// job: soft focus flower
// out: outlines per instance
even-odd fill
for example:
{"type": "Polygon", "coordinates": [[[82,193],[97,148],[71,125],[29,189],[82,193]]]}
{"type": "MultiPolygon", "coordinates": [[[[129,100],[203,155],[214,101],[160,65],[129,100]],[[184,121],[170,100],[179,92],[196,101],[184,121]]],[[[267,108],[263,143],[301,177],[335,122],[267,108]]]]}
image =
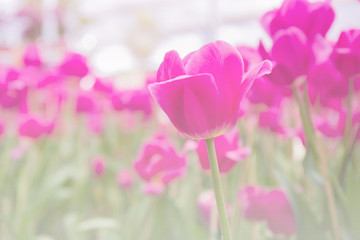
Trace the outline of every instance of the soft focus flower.
{"type": "Polygon", "coordinates": [[[113,94],[111,98],[112,105],[115,110],[120,111],[127,110],[133,112],[142,112],[145,117],[149,117],[151,115],[152,111],[152,100],[150,95],[148,89],[142,88],[138,89],[136,89],[128,90],[118,91],[113,94]]]}
{"type": "Polygon", "coordinates": [[[38,67],[42,65],[42,59],[41,59],[38,47],[35,45],[29,44],[25,50],[23,57],[23,61],[26,67],[27,66],[31,66],[38,67]]]}
{"type": "Polygon", "coordinates": [[[268,129],[273,132],[281,135],[285,135],[290,134],[289,130],[283,126],[282,121],[282,116],[281,109],[270,109],[272,110],[267,110],[260,113],[258,123],[260,128],[268,129]]]}
{"type": "MultiPolygon", "coordinates": [[[[223,135],[216,137],[214,140],[218,164],[220,173],[226,173],[230,171],[235,165],[237,163],[243,160],[248,157],[251,152],[251,149],[247,147],[243,147],[242,144],[239,140],[239,135],[237,130],[233,129],[233,130],[223,135]]],[[[210,169],[209,160],[205,140],[200,140],[196,151],[200,161],[200,163],[203,169],[208,170],[210,169]]]]}
{"type": "Polygon", "coordinates": [[[177,178],[184,176],[186,169],[186,164],[185,157],[178,154],[173,146],[166,138],[162,137],[154,137],[145,143],[141,149],[139,154],[136,159],[134,166],[137,172],[142,179],[147,182],[148,188],[151,188],[151,186],[155,186],[157,190],[161,188],[162,189],[172,181],[177,178]]]}
{"type": "Polygon", "coordinates": [[[95,109],[95,104],[93,99],[90,93],[81,93],[77,96],[76,105],[76,112],[81,113],[90,113],[94,111],[95,109]]]}
{"type": "Polygon", "coordinates": [[[171,51],[166,54],[164,60],[159,68],[157,76],[157,82],[149,85],[150,91],[155,100],[166,114],[177,129],[185,135],[191,138],[200,139],[212,138],[223,134],[233,128],[238,118],[239,108],[239,104],[241,100],[247,92],[255,79],[271,71],[271,63],[267,61],[262,62],[250,71],[245,74],[243,70],[244,66],[242,58],[238,51],[228,43],[222,41],[218,41],[206,45],[194,52],[190,54],[182,60],[176,51],[171,51]]]}
{"type": "Polygon", "coordinates": [[[337,42],[334,47],[332,57],[334,64],[339,71],[347,77],[349,77],[360,73],[360,29],[350,29],[352,30],[342,32],[337,42]]]}
{"type": "Polygon", "coordinates": [[[47,135],[51,134],[54,128],[55,124],[55,122],[51,122],[41,119],[38,117],[27,115],[28,116],[23,116],[18,129],[19,135],[23,137],[27,137],[31,138],[36,139],[43,135],[47,135]]]}
{"type": "Polygon", "coordinates": [[[269,228],[274,234],[288,235],[289,236],[295,234],[296,227],[295,218],[290,204],[284,192],[278,188],[267,193],[264,197],[263,202],[264,202],[265,216],[266,221],[269,228]]]}
{"type": "Polygon", "coordinates": [[[72,76],[81,78],[87,75],[89,71],[89,69],[87,65],[87,62],[85,57],[79,54],[75,53],[68,53],[59,67],[61,73],[67,76],[72,76]]]}
{"type": "Polygon", "coordinates": [[[0,119],[0,137],[4,132],[4,125],[2,121],[0,119]]]}
{"type": "Polygon", "coordinates": [[[117,173],[117,182],[119,185],[121,187],[125,189],[131,188],[133,184],[133,178],[132,174],[129,170],[125,169],[121,170],[117,173]]]}
{"type": "Polygon", "coordinates": [[[102,176],[104,174],[106,166],[105,161],[105,159],[103,157],[99,156],[100,157],[95,157],[92,161],[92,170],[96,177],[97,176],[102,176]]]}
{"type": "Polygon", "coordinates": [[[274,37],[274,42],[270,54],[270,59],[274,62],[274,67],[272,71],[268,76],[268,79],[273,83],[277,85],[284,86],[292,84],[298,77],[306,74],[314,59],[312,46],[307,41],[307,39],[303,32],[298,29],[299,28],[291,27],[284,30],[280,30],[274,37]]]}
{"type": "Polygon", "coordinates": [[[282,4],[280,8],[268,12],[262,17],[261,22],[262,25],[268,34],[273,37],[279,31],[293,26],[298,28],[303,31],[307,38],[312,39],[318,34],[325,36],[333,22],[335,15],[334,11],[331,6],[329,1],[323,1],[311,2],[307,0],[285,0],[282,4]]]}
{"type": "Polygon", "coordinates": [[[250,220],[263,220],[265,217],[265,215],[263,207],[263,197],[265,196],[265,192],[263,188],[262,187],[252,186],[247,186],[239,191],[238,196],[241,205],[245,219],[250,220]]]}
{"type": "Polygon", "coordinates": [[[269,228],[274,234],[279,235],[285,235],[289,236],[295,233],[296,227],[295,218],[290,204],[283,190],[278,189],[274,189],[268,192],[265,191],[262,187],[252,186],[247,186],[239,191],[238,196],[245,218],[249,220],[266,221],[269,228]]]}

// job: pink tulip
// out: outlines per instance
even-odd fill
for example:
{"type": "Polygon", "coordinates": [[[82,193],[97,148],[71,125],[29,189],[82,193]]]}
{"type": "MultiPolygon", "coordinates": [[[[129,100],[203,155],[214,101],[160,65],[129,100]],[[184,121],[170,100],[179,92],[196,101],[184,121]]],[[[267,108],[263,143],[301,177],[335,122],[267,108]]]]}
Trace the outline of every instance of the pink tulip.
{"type": "Polygon", "coordinates": [[[27,66],[31,66],[38,67],[42,65],[42,60],[40,56],[39,50],[37,46],[30,44],[32,45],[28,45],[24,53],[23,57],[23,61],[26,67],[27,66]]]}
{"type": "Polygon", "coordinates": [[[4,108],[18,108],[20,111],[25,112],[27,111],[27,101],[28,87],[24,80],[20,78],[20,72],[12,68],[4,70],[5,77],[5,81],[0,81],[0,105],[4,108]]]}
{"type": "MultiPolygon", "coordinates": [[[[244,160],[250,155],[251,149],[247,147],[243,147],[241,142],[239,140],[239,135],[237,130],[233,129],[233,130],[223,135],[219,136],[214,139],[215,146],[218,163],[220,173],[226,173],[230,171],[235,165],[237,163],[244,160]]],[[[201,166],[205,170],[210,170],[210,168],[207,150],[205,140],[200,140],[196,151],[200,161],[201,166]]]]}
{"type": "Polygon", "coordinates": [[[281,30],[286,29],[290,27],[295,27],[299,28],[303,32],[304,32],[308,39],[312,39],[318,34],[325,36],[332,24],[335,16],[334,10],[332,8],[329,1],[324,1],[312,2],[305,0],[285,0],[279,9],[272,10],[264,15],[261,20],[261,24],[269,35],[273,37],[281,30]]]}
{"type": "Polygon", "coordinates": [[[43,120],[38,117],[27,115],[29,116],[24,116],[19,126],[18,131],[20,136],[25,137],[36,139],[44,135],[48,135],[51,134],[55,126],[55,122],[51,122],[43,120]]]}
{"type": "Polygon", "coordinates": [[[72,76],[81,78],[87,75],[89,71],[89,69],[87,65],[87,62],[85,57],[79,54],[75,53],[68,53],[62,63],[60,64],[59,69],[61,73],[67,76],[72,76]]]}
{"type": "Polygon", "coordinates": [[[320,104],[326,107],[334,108],[338,108],[340,101],[337,101],[337,99],[342,99],[346,97],[348,93],[349,83],[347,79],[338,71],[330,61],[327,61],[320,64],[313,66],[311,70],[309,71],[307,76],[308,84],[309,95],[312,103],[315,103],[318,99],[320,104]]]}
{"type": "Polygon", "coordinates": [[[149,85],[150,91],[155,100],[167,115],[175,127],[186,136],[196,139],[203,139],[212,138],[223,134],[233,128],[238,118],[239,106],[241,100],[247,92],[255,79],[264,75],[271,71],[271,63],[267,61],[262,62],[250,71],[244,74],[242,57],[236,49],[226,42],[218,41],[206,45],[186,57],[182,60],[176,51],[171,51],[166,54],[164,60],[159,68],[157,76],[157,82],[149,85]]]}
{"type": "Polygon", "coordinates": [[[142,179],[147,182],[148,188],[153,191],[153,185],[157,190],[164,187],[177,178],[184,176],[186,171],[186,163],[185,158],[177,153],[172,145],[166,138],[162,137],[154,137],[145,143],[139,153],[134,164],[134,168],[142,179]]]}
{"type": "Polygon", "coordinates": [[[142,112],[145,117],[149,117],[152,113],[152,100],[150,95],[147,89],[139,88],[141,89],[136,89],[119,91],[113,94],[111,98],[112,105],[115,110],[120,111],[127,110],[133,112],[142,112]]]}
{"type": "Polygon", "coordinates": [[[238,197],[240,201],[244,214],[244,217],[249,220],[262,221],[266,221],[269,228],[274,234],[279,235],[284,235],[289,236],[295,234],[296,227],[295,218],[290,204],[284,192],[279,189],[275,189],[267,192],[261,187],[249,186],[239,191],[238,197]]]}
{"type": "Polygon", "coordinates": [[[267,224],[269,228],[274,234],[281,235],[285,235],[289,236],[294,234],[296,229],[295,217],[288,199],[283,191],[279,189],[275,189],[266,194],[263,199],[265,212],[265,217],[267,224]]]}
{"type": "Polygon", "coordinates": [[[238,194],[238,198],[240,202],[243,212],[245,219],[253,221],[255,220],[258,221],[263,220],[265,219],[265,215],[263,205],[263,199],[265,195],[265,191],[262,187],[252,186],[247,186],[247,187],[240,190],[238,194]]]}
{"type": "Polygon", "coordinates": [[[268,75],[268,79],[273,83],[277,85],[284,86],[292,84],[298,77],[306,74],[309,68],[314,61],[314,57],[313,52],[312,45],[308,43],[306,37],[302,31],[295,27],[291,27],[285,30],[280,30],[274,37],[274,42],[271,50],[270,57],[274,64],[273,71],[268,75]]]}
{"type": "Polygon", "coordinates": [[[90,93],[87,92],[86,94],[85,92],[79,94],[76,101],[76,112],[79,113],[90,113],[94,111],[95,111],[95,104],[93,99],[90,93]]]}
{"type": "Polygon", "coordinates": [[[281,120],[282,116],[281,109],[271,109],[273,110],[269,110],[261,112],[259,116],[259,125],[261,128],[268,129],[273,132],[281,135],[285,135],[290,134],[289,130],[285,128],[284,127],[281,122],[283,121],[281,120]]]}
{"type": "Polygon", "coordinates": [[[4,132],[4,125],[2,121],[0,119],[0,137],[4,132]]]}
{"type": "Polygon", "coordinates": [[[342,32],[336,44],[335,44],[333,53],[332,57],[334,64],[339,71],[347,77],[354,76],[356,74],[360,74],[360,29],[350,29],[352,30],[342,32]]]}
{"type": "Polygon", "coordinates": [[[117,182],[121,188],[122,187],[123,189],[127,189],[132,187],[133,183],[133,178],[132,174],[129,170],[125,169],[123,169],[117,173],[117,182]]]}
{"type": "Polygon", "coordinates": [[[94,158],[92,162],[92,168],[93,172],[95,175],[95,176],[99,177],[103,175],[105,171],[106,167],[105,160],[103,157],[99,156],[99,157],[94,158]]]}

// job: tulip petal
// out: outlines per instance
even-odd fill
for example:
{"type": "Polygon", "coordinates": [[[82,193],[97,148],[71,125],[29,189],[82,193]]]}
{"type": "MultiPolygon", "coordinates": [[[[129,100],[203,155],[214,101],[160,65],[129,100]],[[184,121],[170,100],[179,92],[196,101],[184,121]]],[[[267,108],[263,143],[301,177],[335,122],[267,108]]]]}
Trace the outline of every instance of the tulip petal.
{"type": "Polygon", "coordinates": [[[272,64],[269,60],[265,60],[255,66],[249,71],[244,75],[244,80],[241,86],[240,93],[240,98],[238,99],[242,99],[242,97],[244,97],[251,87],[256,79],[265,75],[271,73],[272,68],[272,64]]]}
{"type": "Polygon", "coordinates": [[[200,74],[193,76],[182,76],[168,81],[150,84],[149,89],[156,102],[158,103],[174,125],[179,131],[192,138],[209,138],[216,134],[219,128],[218,124],[219,110],[219,95],[217,87],[213,78],[210,74],[200,74]]]}
{"type": "Polygon", "coordinates": [[[160,82],[175,78],[181,75],[185,75],[183,62],[182,61],[178,53],[179,52],[177,52],[173,50],[166,53],[164,59],[159,68],[157,74],[157,81],[160,82]]]}
{"type": "Polygon", "coordinates": [[[209,73],[213,76],[220,95],[220,100],[219,105],[222,106],[222,112],[221,116],[224,124],[229,124],[234,116],[237,115],[239,101],[239,92],[243,76],[244,66],[243,60],[239,52],[232,46],[228,43],[221,41],[217,41],[206,45],[191,55],[185,67],[185,72],[190,75],[194,75],[204,73],[209,73]]]}

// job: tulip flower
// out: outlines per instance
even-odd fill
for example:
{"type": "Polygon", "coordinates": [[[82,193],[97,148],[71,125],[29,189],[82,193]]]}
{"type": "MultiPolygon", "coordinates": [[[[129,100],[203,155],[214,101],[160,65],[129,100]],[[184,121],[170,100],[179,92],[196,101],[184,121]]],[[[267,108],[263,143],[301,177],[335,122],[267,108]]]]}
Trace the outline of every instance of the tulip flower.
{"type": "Polygon", "coordinates": [[[131,188],[131,187],[133,184],[133,178],[132,174],[129,170],[125,169],[121,170],[117,173],[117,181],[118,185],[124,189],[126,189],[131,188]]]}
{"type": "Polygon", "coordinates": [[[167,115],[175,127],[186,136],[196,139],[206,139],[215,137],[223,134],[233,128],[238,118],[239,108],[239,103],[251,86],[255,79],[271,72],[271,63],[268,61],[263,61],[248,72],[244,74],[243,70],[244,66],[242,58],[239,52],[228,43],[222,41],[218,41],[206,45],[194,52],[183,60],[181,59],[176,51],[171,51],[166,54],[164,60],[160,66],[157,76],[157,82],[149,85],[150,91],[155,100],[167,115]]]}
{"type": "Polygon", "coordinates": [[[42,59],[41,59],[38,47],[35,45],[28,45],[24,53],[23,60],[25,66],[31,66],[38,67],[42,65],[42,59]]]}
{"type": "Polygon", "coordinates": [[[265,191],[262,187],[252,186],[247,186],[239,191],[238,198],[240,200],[241,206],[243,210],[244,216],[247,220],[256,221],[266,221],[269,229],[276,235],[284,235],[289,236],[294,235],[296,228],[295,218],[290,204],[283,190],[279,189],[274,189],[268,192],[265,191]]]}
{"type": "Polygon", "coordinates": [[[329,2],[330,1],[325,1],[311,2],[307,0],[285,0],[279,9],[272,10],[264,15],[261,20],[261,23],[267,33],[271,36],[275,36],[278,31],[286,29],[290,27],[296,27],[303,31],[307,38],[312,39],[318,34],[325,36],[327,32],[331,26],[334,20],[335,14],[329,2]]]}
{"type": "Polygon", "coordinates": [[[92,169],[94,174],[98,177],[103,175],[105,171],[106,167],[105,160],[104,158],[99,156],[99,157],[94,158],[92,162],[92,169]]]}
{"type": "Polygon", "coordinates": [[[263,201],[263,206],[265,210],[265,219],[269,228],[274,234],[281,235],[291,236],[295,233],[296,227],[295,218],[290,204],[283,190],[278,189],[274,189],[265,195],[263,201]]]}
{"type": "Polygon", "coordinates": [[[239,191],[238,196],[239,201],[240,201],[243,212],[245,219],[250,220],[257,220],[255,221],[263,220],[265,217],[262,200],[266,193],[262,187],[252,186],[247,186],[239,191]]]}
{"type": "Polygon", "coordinates": [[[165,186],[177,178],[184,176],[186,171],[186,162],[184,156],[178,154],[173,146],[166,138],[162,137],[154,137],[145,143],[135,161],[134,166],[135,169],[139,175],[147,184],[145,187],[145,192],[152,193],[155,188],[157,193],[161,193],[165,186]]]}
{"type": "Polygon", "coordinates": [[[334,51],[333,52],[332,57],[334,64],[339,71],[347,77],[350,77],[360,73],[360,29],[350,29],[352,30],[342,32],[337,42],[334,47],[334,51]]]}
{"type": "Polygon", "coordinates": [[[66,76],[72,76],[81,78],[87,75],[89,71],[89,69],[87,65],[87,62],[85,57],[79,54],[75,53],[68,53],[65,57],[63,61],[60,65],[59,68],[60,72],[66,76]]]}
{"type": "MultiPolygon", "coordinates": [[[[225,173],[229,172],[235,165],[237,163],[243,160],[248,157],[251,152],[251,149],[247,147],[243,147],[241,143],[238,139],[239,139],[239,135],[237,130],[233,130],[221,136],[215,138],[214,140],[220,173],[225,173]]],[[[198,145],[196,151],[203,169],[208,170],[210,169],[210,167],[205,140],[201,140],[198,145]]]]}
{"type": "Polygon", "coordinates": [[[39,138],[40,136],[47,135],[51,134],[54,128],[55,124],[54,122],[50,122],[42,120],[37,117],[31,116],[25,116],[23,120],[21,122],[19,126],[18,131],[20,136],[27,137],[35,139],[39,138]]]}

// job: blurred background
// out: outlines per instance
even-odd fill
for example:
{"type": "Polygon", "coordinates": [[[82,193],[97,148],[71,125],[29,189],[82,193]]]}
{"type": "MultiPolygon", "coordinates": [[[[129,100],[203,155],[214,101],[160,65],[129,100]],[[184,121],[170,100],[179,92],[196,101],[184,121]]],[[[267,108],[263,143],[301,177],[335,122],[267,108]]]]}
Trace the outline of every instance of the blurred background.
{"type": "MultiPolygon", "coordinates": [[[[162,59],[165,52],[175,48],[182,56],[197,49],[205,43],[221,39],[237,45],[257,46],[260,38],[266,43],[268,38],[258,22],[259,18],[267,11],[280,6],[281,0],[182,0],[72,0],[0,0],[0,45],[1,49],[0,60],[2,64],[8,64],[16,60],[13,49],[20,49],[29,42],[41,43],[45,48],[45,54],[50,60],[56,58],[54,49],[64,46],[73,51],[86,55],[96,75],[103,77],[115,76],[123,78],[116,79],[121,86],[131,87],[137,84],[139,75],[150,70],[156,70],[162,59]]],[[[360,11],[360,5],[354,0],[333,0],[332,3],[336,12],[335,22],[330,31],[329,38],[335,40],[341,29],[360,27],[360,21],[355,21],[360,11]]]]}

